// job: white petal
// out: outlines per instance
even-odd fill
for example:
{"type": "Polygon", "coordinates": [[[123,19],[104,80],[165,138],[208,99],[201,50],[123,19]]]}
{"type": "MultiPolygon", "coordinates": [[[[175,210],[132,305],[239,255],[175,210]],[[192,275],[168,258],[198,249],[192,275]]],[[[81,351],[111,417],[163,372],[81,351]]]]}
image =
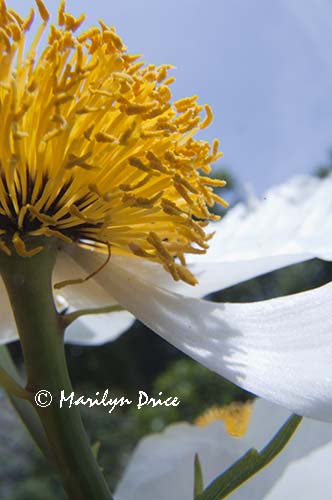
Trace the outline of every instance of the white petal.
{"type": "Polygon", "coordinates": [[[0,279],[0,334],[0,344],[5,344],[18,339],[18,335],[15,322],[10,304],[5,286],[1,278],[0,279]]]}
{"type": "MultiPolygon", "coordinates": [[[[63,297],[73,308],[77,309],[101,307],[117,304],[115,300],[92,279],[90,279],[81,284],[69,285],[59,289],[58,294],[63,297]]],[[[87,271],[78,264],[74,257],[70,254],[76,249],[71,247],[66,247],[66,251],[60,250],[57,258],[53,276],[53,284],[73,279],[83,279],[88,275],[87,271]]],[[[105,256],[100,256],[100,259],[91,272],[95,270],[105,262],[105,256]]]]}
{"type": "MultiPolygon", "coordinates": [[[[247,304],[221,304],[184,296],[156,287],[133,274],[125,268],[111,262],[106,269],[97,274],[95,278],[102,287],[107,290],[127,309],[154,331],[178,348],[202,364],[247,390],[300,414],[324,420],[332,420],[332,317],[331,313],[332,293],[332,283],[313,290],[290,296],[247,304]]],[[[79,255],[80,264],[88,267],[94,264],[95,255],[79,255]]]]}
{"type": "Polygon", "coordinates": [[[314,452],[296,461],[290,465],[273,488],[271,492],[267,495],[266,500],[279,500],[283,498],[301,498],[301,500],[311,500],[314,498],[326,498],[326,493],[330,483],[331,476],[332,444],[330,440],[329,442],[314,452]]]}
{"type": "MultiPolygon", "coordinates": [[[[222,422],[216,422],[204,428],[200,428],[187,424],[177,424],[169,427],[162,433],[149,436],[141,441],[135,451],[116,492],[116,500],[156,500],[167,500],[171,498],[185,500],[192,500],[193,476],[193,466],[195,453],[199,454],[206,485],[236,460],[251,447],[263,448],[288,417],[287,412],[276,405],[262,401],[257,401],[247,435],[243,439],[232,438],[225,431],[222,422]]],[[[314,469],[307,473],[308,484],[312,480],[311,488],[304,490],[302,484],[305,479],[301,474],[304,464],[312,461],[313,456],[319,457],[324,449],[319,448],[324,444],[332,441],[332,427],[328,424],[305,419],[291,441],[280,455],[265,469],[231,495],[234,500],[262,499],[277,500],[284,498],[300,498],[304,500],[310,500],[316,496],[308,494],[314,487],[324,489],[329,484],[328,464],[323,473],[314,469]],[[286,487],[292,479],[291,470],[297,470],[296,479],[292,481],[290,490],[283,486],[284,480],[282,475],[285,470],[286,487]],[[319,478],[323,478],[323,484],[319,483],[319,478]],[[279,496],[274,491],[284,493],[279,496]]],[[[331,443],[329,449],[327,465],[331,458],[331,443]]],[[[318,494],[316,498],[325,498],[318,494]]]]}
{"type": "Polygon", "coordinates": [[[134,316],[126,311],[103,314],[98,314],[83,316],[72,323],[66,331],[65,339],[67,343],[83,345],[100,345],[115,340],[123,333],[130,328],[135,320],[134,316]]]}
{"type": "Polygon", "coordinates": [[[266,192],[262,200],[250,208],[240,204],[229,210],[221,221],[211,225],[211,230],[215,229],[216,233],[211,242],[209,251],[203,256],[191,256],[188,260],[190,269],[199,280],[199,284],[195,289],[197,296],[225,288],[271,271],[316,257],[332,261],[332,176],[323,180],[308,176],[294,177],[287,183],[273,188],[266,192]]]}
{"type": "MultiPolygon", "coordinates": [[[[71,324],[67,329],[65,338],[67,343],[86,345],[99,345],[114,340],[131,326],[135,320],[134,316],[126,311],[105,314],[99,314],[83,316],[71,324]]],[[[70,306],[70,311],[82,309],[96,308],[106,306],[118,304],[109,294],[92,279],[90,279],[83,284],[66,286],[59,290],[59,294],[64,297],[70,306]]],[[[85,278],[88,272],[78,265],[68,253],[60,251],[56,264],[53,281],[55,283],[70,279],[85,278]]],[[[100,256],[101,262],[102,263],[105,257],[100,256]]],[[[94,270],[101,264],[98,264],[94,270]]]]}

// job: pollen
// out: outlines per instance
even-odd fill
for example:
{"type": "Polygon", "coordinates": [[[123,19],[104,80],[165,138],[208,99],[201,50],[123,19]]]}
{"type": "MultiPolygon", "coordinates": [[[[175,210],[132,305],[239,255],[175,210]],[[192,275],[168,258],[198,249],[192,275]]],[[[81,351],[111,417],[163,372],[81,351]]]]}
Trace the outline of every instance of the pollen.
{"type": "Polygon", "coordinates": [[[0,1],[0,251],[8,255],[15,253],[28,258],[41,251],[46,238],[54,238],[62,245],[79,245],[112,255],[126,255],[159,263],[173,278],[194,285],[197,281],[186,267],[185,254],[206,252],[211,235],[206,230],[207,222],[218,218],[210,211],[214,203],[228,204],[213,191],[222,188],[226,182],[208,177],[212,163],[220,158],[217,139],[212,144],[194,137],[212,122],[213,116],[211,107],[197,104],[197,96],[187,97],[172,103],[171,85],[175,79],[168,73],[175,68],[169,65],[146,65],[137,54],[131,55],[114,28],[101,20],[98,27],[83,29],[84,13],[77,18],[66,12],[65,2],[61,0],[56,22],[53,24],[45,1],[36,0],[36,15],[33,8],[26,19],[7,7],[4,0],[0,1]],[[34,22],[40,23],[33,40],[27,44],[27,32],[34,22]],[[45,48],[40,47],[40,38],[48,31],[45,48]]]}
{"type": "Polygon", "coordinates": [[[215,421],[222,420],[225,424],[226,431],[233,437],[243,437],[247,430],[252,413],[252,402],[247,402],[243,403],[237,402],[233,402],[226,406],[220,407],[213,407],[209,409],[195,420],[195,424],[199,426],[205,426],[215,421]]]}

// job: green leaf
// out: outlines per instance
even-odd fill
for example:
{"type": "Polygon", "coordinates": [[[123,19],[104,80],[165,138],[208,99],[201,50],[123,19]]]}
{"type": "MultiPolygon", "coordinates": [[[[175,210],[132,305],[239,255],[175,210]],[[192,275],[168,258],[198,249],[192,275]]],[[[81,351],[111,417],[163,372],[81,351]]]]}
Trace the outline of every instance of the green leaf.
{"type": "Polygon", "coordinates": [[[295,432],[303,418],[292,414],[277,433],[267,445],[259,452],[255,449],[251,449],[223,473],[219,476],[206,488],[204,492],[195,497],[195,500],[221,500],[225,498],[246,481],[252,477],[274,459],[284,448],[295,432]]]}
{"type": "MultiPolygon", "coordinates": [[[[6,392],[13,406],[17,412],[36,443],[46,457],[50,457],[49,449],[44,430],[34,409],[30,402],[20,397],[15,397],[14,393],[6,392]]],[[[21,381],[15,365],[8,351],[7,347],[2,345],[0,348],[0,368],[1,372],[5,371],[18,385],[20,388],[21,381]]]]}
{"type": "Polygon", "coordinates": [[[203,492],[204,488],[204,484],[202,470],[201,465],[198,454],[195,455],[194,468],[194,498],[195,498],[203,492]]]}
{"type": "Polygon", "coordinates": [[[99,453],[100,449],[101,443],[100,441],[96,441],[91,447],[94,458],[97,460],[98,458],[99,453]]]}

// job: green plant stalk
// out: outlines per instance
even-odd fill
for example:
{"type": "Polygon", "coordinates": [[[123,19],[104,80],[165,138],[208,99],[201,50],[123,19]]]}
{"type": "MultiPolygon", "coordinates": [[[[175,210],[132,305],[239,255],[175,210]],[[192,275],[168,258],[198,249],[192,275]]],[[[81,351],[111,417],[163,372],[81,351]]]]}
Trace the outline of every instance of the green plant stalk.
{"type": "MultiPolygon", "coordinates": [[[[7,389],[7,395],[9,399],[31,436],[46,458],[51,460],[52,458],[49,453],[48,444],[45,433],[37,414],[35,410],[32,406],[29,401],[23,398],[15,396],[13,392],[7,389]]],[[[5,345],[0,345],[0,367],[16,382],[21,385],[22,381],[18,373],[15,365],[5,345]]]]}
{"type": "Polygon", "coordinates": [[[223,473],[219,476],[199,495],[195,497],[195,500],[221,500],[229,496],[235,490],[269,464],[284,448],[295,433],[303,418],[297,415],[291,415],[271,440],[260,452],[253,448],[249,450],[245,454],[223,473]]]}
{"type": "Polygon", "coordinates": [[[45,242],[45,249],[33,257],[21,257],[14,253],[10,256],[0,253],[0,271],[9,295],[22,346],[27,376],[27,390],[31,395],[30,400],[38,414],[46,434],[53,460],[57,467],[70,500],[108,500],[112,498],[104,478],[91,450],[90,444],[82,423],[78,406],[67,407],[59,405],[61,390],[68,396],[73,390],[68,372],[63,343],[63,326],[56,311],[53,298],[51,278],[56,256],[56,247],[54,242],[48,238],[45,242]],[[49,406],[42,408],[35,404],[35,394],[41,390],[47,390],[53,395],[53,401],[49,406]]]}

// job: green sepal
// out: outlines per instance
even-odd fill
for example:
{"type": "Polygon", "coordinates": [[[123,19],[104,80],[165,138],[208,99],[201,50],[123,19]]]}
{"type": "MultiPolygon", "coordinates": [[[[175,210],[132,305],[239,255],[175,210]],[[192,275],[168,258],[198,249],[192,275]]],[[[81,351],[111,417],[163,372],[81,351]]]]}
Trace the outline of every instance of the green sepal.
{"type": "Polygon", "coordinates": [[[203,492],[204,488],[204,483],[202,470],[201,465],[198,454],[196,452],[194,463],[194,498],[195,498],[203,492]]]}
{"type": "Polygon", "coordinates": [[[272,439],[260,452],[255,449],[251,449],[247,452],[227,470],[220,475],[206,488],[204,492],[195,497],[195,500],[221,500],[225,498],[268,464],[281,452],[293,435],[301,422],[302,417],[295,415],[291,415],[277,433],[272,439]]]}

